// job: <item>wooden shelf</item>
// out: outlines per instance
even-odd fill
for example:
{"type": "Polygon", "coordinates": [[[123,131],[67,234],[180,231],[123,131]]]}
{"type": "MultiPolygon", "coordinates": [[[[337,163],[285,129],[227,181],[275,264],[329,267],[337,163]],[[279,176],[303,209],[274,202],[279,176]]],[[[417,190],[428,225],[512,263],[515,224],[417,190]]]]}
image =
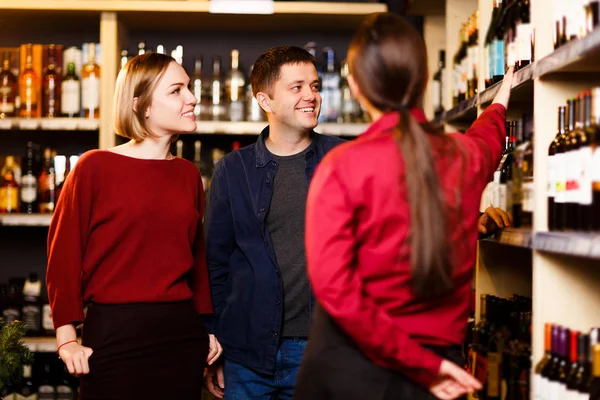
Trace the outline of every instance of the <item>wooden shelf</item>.
{"type": "Polygon", "coordinates": [[[23,340],[24,344],[33,352],[53,353],[57,351],[56,337],[25,337],[23,340]]]}
{"type": "Polygon", "coordinates": [[[443,118],[444,122],[451,123],[470,123],[474,121],[477,117],[477,105],[478,97],[477,95],[464,101],[463,101],[456,106],[445,113],[443,118]]]}
{"type": "MultiPolygon", "coordinates": [[[[258,135],[267,126],[268,122],[222,122],[198,121],[197,126],[196,133],[209,134],[242,135],[258,135]]],[[[319,133],[327,135],[340,136],[357,136],[366,130],[369,124],[349,124],[321,123],[315,130],[319,133]]]]}
{"type": "Polygon", "coordinates": [[[535,78],[539,77],[548,78],[563,74],[580,73],[600,73],[600,28],[592,32],[582,39],[572,41],[562,46],[537,62],[534,75],[535,78]]]}
{"type": "Polygon", "coordinates": [[[129,29],[144,31],[162,31],[166,30],[175,31],[265,31],[308,31],[315,29],[326,31],[354,30],[366,15],[376,12],[388,11],[386,4],[295,1],[274,2],[271,10],[261,10],[260,3],[255,1],[256,6],[248,5],[254,0],[240,0],[224,12],[215,12],[215,5],[208,1],[190,1],[182,0],[160,1],[130,0],[126,1],[104,0],[48,0],[44,1],[34,0],[25,0],[18,2],[6,2],[0,8],[5,16],[24,18],[34,11],[40,16],[57,17],[67,20],[89,16],[98,16],[104,12],[116,12],[119,20],[129,29]],[[269,14],[251,14],[249,13],[270,12],[269,14]]]}
{"type": "Polygon", "coordinates": [[[557,232],[538,232],[533,239],[533,247],[538,250],[550,253],[554,253],[594,259],[600,259],[600,235],[596,234],[557,232]]]}
{"type": "Polygon", "coordinates": [[[53,215],[51,214],[0,214],[0,225],[9,226],[20,226],[41,227],[45,227],[49,226],[53,215]]]}
{"type": "Polygon", "coordinates": [[[0,119],[0,130],[42,130],[65,131],[97,131],[99,128],[99,120],[95,119],[73,118],[8,118],[4,119],[0,119]]]}
{"type": "Polygon", "coordinates": [[[483,240],[510,246],[532,249],[532,233],[531,229],[515,228],[505,228],[496,233],[493,237],[483,240]]]}

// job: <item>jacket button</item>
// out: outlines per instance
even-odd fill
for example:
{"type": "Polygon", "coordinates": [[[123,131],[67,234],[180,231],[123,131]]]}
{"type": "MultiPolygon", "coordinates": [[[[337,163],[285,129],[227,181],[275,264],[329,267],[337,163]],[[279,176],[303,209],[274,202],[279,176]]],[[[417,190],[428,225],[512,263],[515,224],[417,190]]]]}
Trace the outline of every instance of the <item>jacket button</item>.
{"type": "Polygon", "coordinates": [[[274,162],[273,164],[276,168],[277,166],[277,162],[274,162]]]}
{"type": "Polygon", "coordinates": [[[270,180],[268,179],[266,179],[266,183],[269,184],[270,182],[270,180]]]}
{"type": "Polygon", "coordinates": [[[263,212],[266,210],[263,208],[262,208],[258,211],[263,212]]]}
{"type": "Polygon", "coordinates": [[[281,305],[281,301],[279,300],[277,300],[276,304],[279,305],[281,305]]]}
{"type": "Polygon", "coordinates": [[[277,337],[278,335],[275,331],[273,334],[273,337],[277,337]]]}

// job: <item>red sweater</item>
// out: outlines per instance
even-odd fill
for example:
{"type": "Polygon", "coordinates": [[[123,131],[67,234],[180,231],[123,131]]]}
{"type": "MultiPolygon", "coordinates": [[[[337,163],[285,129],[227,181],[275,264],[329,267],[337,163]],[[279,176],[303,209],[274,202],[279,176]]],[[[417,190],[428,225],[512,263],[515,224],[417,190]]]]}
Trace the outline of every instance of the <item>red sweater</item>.
{"type": "Polygon", "coordinates": [[[177,158],[170,160],[145,160],[128,157],[104,150],[94,150],[84,154],[66,180],[50,226],[48,241],[47,287],[55,327],[83,321],[83,307],[86,302],[106,303],[167,302],[192,299],[199,313],[207,314],[212,313],[201,217],[204,211],[204,194],[199,172],[189,161],[177,158]]]}
{"type": "MultiPolygon", "coordinates": [[[[318,168],[310,187],[307,208],[306,237],[308,273],[316,298],[329,314],[372,361],[386,368],[398,370],[426,387],[430,386],[437,375],[442,359],[422,345],[461,345],[464,341],[470,308],[470,296],[478,233],[477,226],[481,194],[500,159],[505,138],[505,107],[493,104],[482,114],[465,135],[453,134],[466,155],[464,163],[458,158],[445,157],[439,147],[440,139],[431,139],[440,181],[449,207],[456,202],[457,189],[461,189],[461,216],[448,212],[449,243],[454,252],[454,289],[448,296],[427,302],[416,298],[411,285],[410,216],[403,160],[391,130],[398,122],[398,113],[388,113],[371,125],[367,131],[356,140],[339,146],[327,155],[318,168]]],[[[426,119],[420,110],[412,110],[414,117],[421,122],[426,119]]]]}

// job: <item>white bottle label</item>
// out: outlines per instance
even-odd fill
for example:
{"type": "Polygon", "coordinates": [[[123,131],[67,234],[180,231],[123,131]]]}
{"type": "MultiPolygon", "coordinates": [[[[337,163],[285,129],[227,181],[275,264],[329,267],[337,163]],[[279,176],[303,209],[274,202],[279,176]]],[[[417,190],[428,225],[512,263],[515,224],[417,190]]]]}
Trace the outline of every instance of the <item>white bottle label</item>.
{"type": "Polygon", "coordinates": [[[600,147],[597,147],[593,152],[592,161],[591,176],[592,182],[600,182],[600,147]]]}
{"type": "Polygon", "coordinates": [[[54,330],[52,318],[51,308],[49,304],[44,304],[42,311],[42,326],[44,330],[48,331],[52,331],[54,330]]]}
{"type": "Polygon", "coordinates": [[[80,114],[80,107],[81,89],[80,82],[75,80],[66,80],[62,82],[61,88],[62,86],[61,110],[63,114],[80,114]]]}
{"type": "Polygon", "coordinates": [[[554,198],[556,193],[556,178],[555,155],[548,157],[547,166],[548,170],[547,171],[547,180],[548,184],[547,191],[547,196],[550,198],[554,198]]]}
{"type": "Polygon", "coordinates": [[[556,187],[555,202],[560,203],[566,203],[566,155],[563,153],[554,155],[554,159],[556,182],[556,187]]]}
{"type": "Polygon", "coordinates": [[[516,33],[516,38],[518,57],[517,61],[527,60],[531,61],[532,55],[531,51],[532,43],[532,24],[528,23],[522,23],[517,26],[516,33]]]}
{"type": "Polygon", "coordinates": [[[528,182],[523,182],[522,189],[523,187],[523,196],[522,207],[523,211],[528,212],[534,212],[534,183],[530,181],[526,181],[528,182]]]}
{"type": "Polygon", "coordinates": [[[579,150],[574,150],[567,152],[567,176],[566,187],[567,185],[566,194],[566,203],[579,203],[579,197],[580,193],[579,186],[579,177],[581,169],[581,160],[579,150]]]}
{"type": "Polygon", "coordinates": [[[24,203],[30,203],[34,202],[37,198],[37,192],[38,186],[36,177],[32,175],[24,175],[21,179],[21,201],[24,203]]]}
{"type": "Polygon", "coordinates": [[[441,85],[440,81],[436,80],[432,80],[432,90],[433,94],[432,95],[432,99],[433,109],[435,110],[439,109],[440,105],[440,99],[441,85]]]}
{"type": "Polygon", "coordinates": [[[593,155],[591,147],[586,146],[579,149],[579,157],[580,161],[579,164],[580,168],[579,179],[579,203],[582,205],[587,206],[592,204],[592,177],[591,175],[593,167],[593,155]]]}
{"type": "Polygon", "coordinates": [[[94,110],[99,107],[100,97],[100,82],[99,77],[91,76],[82,80],[82,105],[85,110],[94,110]]]}

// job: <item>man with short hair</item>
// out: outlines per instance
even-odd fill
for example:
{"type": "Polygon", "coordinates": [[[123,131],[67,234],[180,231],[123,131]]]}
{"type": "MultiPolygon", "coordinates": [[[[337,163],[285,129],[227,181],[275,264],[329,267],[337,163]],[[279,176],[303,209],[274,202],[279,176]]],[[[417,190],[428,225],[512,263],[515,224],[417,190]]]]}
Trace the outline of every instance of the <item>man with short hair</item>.
{"type": "Polygon", "coordinates": [[[330,150],[344,141],[339,138],[320,135],[314,132],[321,107],[320,84],[314,57],[304,50],[293,46],[283,46],[270,49],[258,58],[253,67],[251,81],[254,96],[267,115],[269,125],[261,133],[256,143],[227,155],[215,168],[206,217],[208,266],[215,315],[210,328],[224,348],[224,363],[208,369],[206,379],[209,390],[218,397],[224,396],[228,399],[291,399],[296,377],[307,342],[313,302],[307,275],[304,245],[305,209],[308,187],[317,165],[330,150]]]}

